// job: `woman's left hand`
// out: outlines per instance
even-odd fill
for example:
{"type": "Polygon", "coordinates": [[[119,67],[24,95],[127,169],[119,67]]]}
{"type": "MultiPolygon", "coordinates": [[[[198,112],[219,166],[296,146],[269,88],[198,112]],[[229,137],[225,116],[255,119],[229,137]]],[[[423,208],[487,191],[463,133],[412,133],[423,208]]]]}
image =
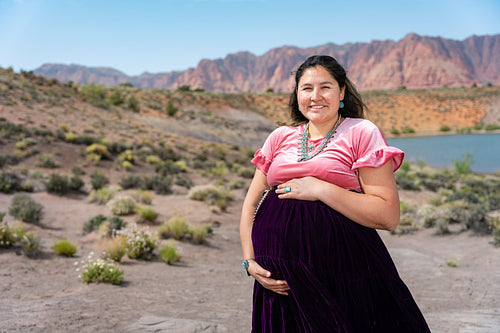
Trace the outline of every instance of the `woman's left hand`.
{"type": "Polygon", "coordinates": [[[301,200],[314,201],[318,200],[317,194],[322,183],[322,181],[314,177],[308,176],[306,177],[293,179],[286,182],[277,186],[276,192],[280,199],[297,199],[301,200]]]}

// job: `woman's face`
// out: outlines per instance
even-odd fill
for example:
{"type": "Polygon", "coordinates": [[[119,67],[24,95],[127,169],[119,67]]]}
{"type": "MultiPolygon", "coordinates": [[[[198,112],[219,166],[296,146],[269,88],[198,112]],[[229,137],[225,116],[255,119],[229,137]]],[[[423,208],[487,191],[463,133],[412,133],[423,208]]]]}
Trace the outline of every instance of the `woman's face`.
{"type": "Polygon", "coordinates": [[[318,125],[332,123],[337,120],[339,107],[339,103],[344,97],[345,86],[341,90],[338,83],[323,66],[317,66],[306,69],[299,81],[297,88],[297,99],[299,108],[302,114],[311,122],[318,125]]]}

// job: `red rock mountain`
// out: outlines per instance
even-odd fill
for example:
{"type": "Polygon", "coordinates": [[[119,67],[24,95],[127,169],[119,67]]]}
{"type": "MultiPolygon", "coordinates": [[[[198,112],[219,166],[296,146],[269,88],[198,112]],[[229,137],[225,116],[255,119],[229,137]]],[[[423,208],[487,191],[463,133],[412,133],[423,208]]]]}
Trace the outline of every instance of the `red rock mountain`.
{"type": "Polygon", "coordinates": [[[192,89],[201,88],[210,91],[237,92],[263,92],[270,88],[276,91],[289,91],[291,87],[290,74],[307,56],[314,54],[325,54],[333,56],[346,67],[348,74],[360,90],[383,89],[392,89],[404,86],[410,89],[467,86],[474,84],[483,85],[489,84],[500,85],[500,35],[472,36],[462,41],[446,39],[439,37],[426,37],[411,33],[399,41],[386,40],[367,43],[348,43],[343,45],[329,44],[311,48],[302,48],[287,46],[273,49],[259,57],[246,51],[227,55],[224,59],[202,60],[196,67],[181,71],[154,74],[144,73],[138,76],[129,76],[115,69],[102,67],[92,68],[75,65],[46,64],[35,70],[35,74],[56,78],[61,81],[71,81],[82,84],[91,83],[106,85],[116,85],[127,82],[142,88],[153,88],[174,90],[183,85],[189,85],[192,89]]]}

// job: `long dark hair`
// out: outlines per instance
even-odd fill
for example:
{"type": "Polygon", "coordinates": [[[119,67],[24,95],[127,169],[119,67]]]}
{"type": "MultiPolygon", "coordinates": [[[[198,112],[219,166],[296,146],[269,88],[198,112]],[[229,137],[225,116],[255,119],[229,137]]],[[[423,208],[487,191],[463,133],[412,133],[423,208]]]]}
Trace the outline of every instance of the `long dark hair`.
{"type": "Polygon", "coordinates": [[[364,118],[367,107],[362,100],[360,95],[351,81],[347,78],[345,69],[333,57],[324,55],[315,55],[306,59],[306,61],[300,65],[295,74],[295,86],[289,100],[290,125],[299,125],[308,121],[300,111],[299,109],[297,97],[297,90],[299,82],[302,76],[307,69],[319,66],[324,67],[338,83],[340,88],[346,87],[345,88],[343,103],[344,103],[344,108],[338,110],[342,117],[360,118],[364,118]]]}

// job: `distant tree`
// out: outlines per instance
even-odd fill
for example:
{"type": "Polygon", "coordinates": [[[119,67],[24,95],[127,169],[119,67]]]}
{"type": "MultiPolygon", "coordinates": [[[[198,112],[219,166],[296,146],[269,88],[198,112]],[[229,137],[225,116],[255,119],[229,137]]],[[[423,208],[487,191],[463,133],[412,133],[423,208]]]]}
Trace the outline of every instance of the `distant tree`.
{"type": "Polygon", "coordinates": [[[439,130],[443,132],[446,132],[451,130],[450,126],[446,125],[442,125],[439,130]]]}
{"type": "Polygon", "coordinates": [[[202,88],[198,88],[194,89],[194,92],[202,92],[206,91],[202,88]]]}
{"type": "Polygon", "coordinates": [[[127,107],[134,112],[137,113],[140,111],[140,108],[138,99],[133,95],[131,95],[128,100],[128,104],[127,107]]]}
{"type": "Polygon", "coordinates": [[[266,91],[266,93],[274,93],[274,89],[272,88],[268,88],[266,91]]]}
{"type": "Polygon", "coordinates": [[[188,85],[182,85],[180,86],[179,86],[177,90],[179,91],[183,91],[185,92],[190,91],[190,86],[188,85]]]}
{"type": "Polygon", "coordinates": [[[121,87],[125,87],[132,88],[133,86],[132,84],[127,82],[128,83],[120,83],[119,86],[121,87]]]}
{"type": "Polygon", "coordinates": [[[492,87],[493,86],[491,82],[488,82],[487,85],[487,87],[492,87]]]}
{"type": "Polygon", "coordinates": [[[169,116],[174,116],[176,113],[178,109],[174,107],[172,102],[173,101],[169,100],[166,107],[166,111],[169,116]]]}
{"type": "Polygon", "coordinates": [[[473,83],[472,86],[472,88],[477,88],[477,83],[473,83]]]}

